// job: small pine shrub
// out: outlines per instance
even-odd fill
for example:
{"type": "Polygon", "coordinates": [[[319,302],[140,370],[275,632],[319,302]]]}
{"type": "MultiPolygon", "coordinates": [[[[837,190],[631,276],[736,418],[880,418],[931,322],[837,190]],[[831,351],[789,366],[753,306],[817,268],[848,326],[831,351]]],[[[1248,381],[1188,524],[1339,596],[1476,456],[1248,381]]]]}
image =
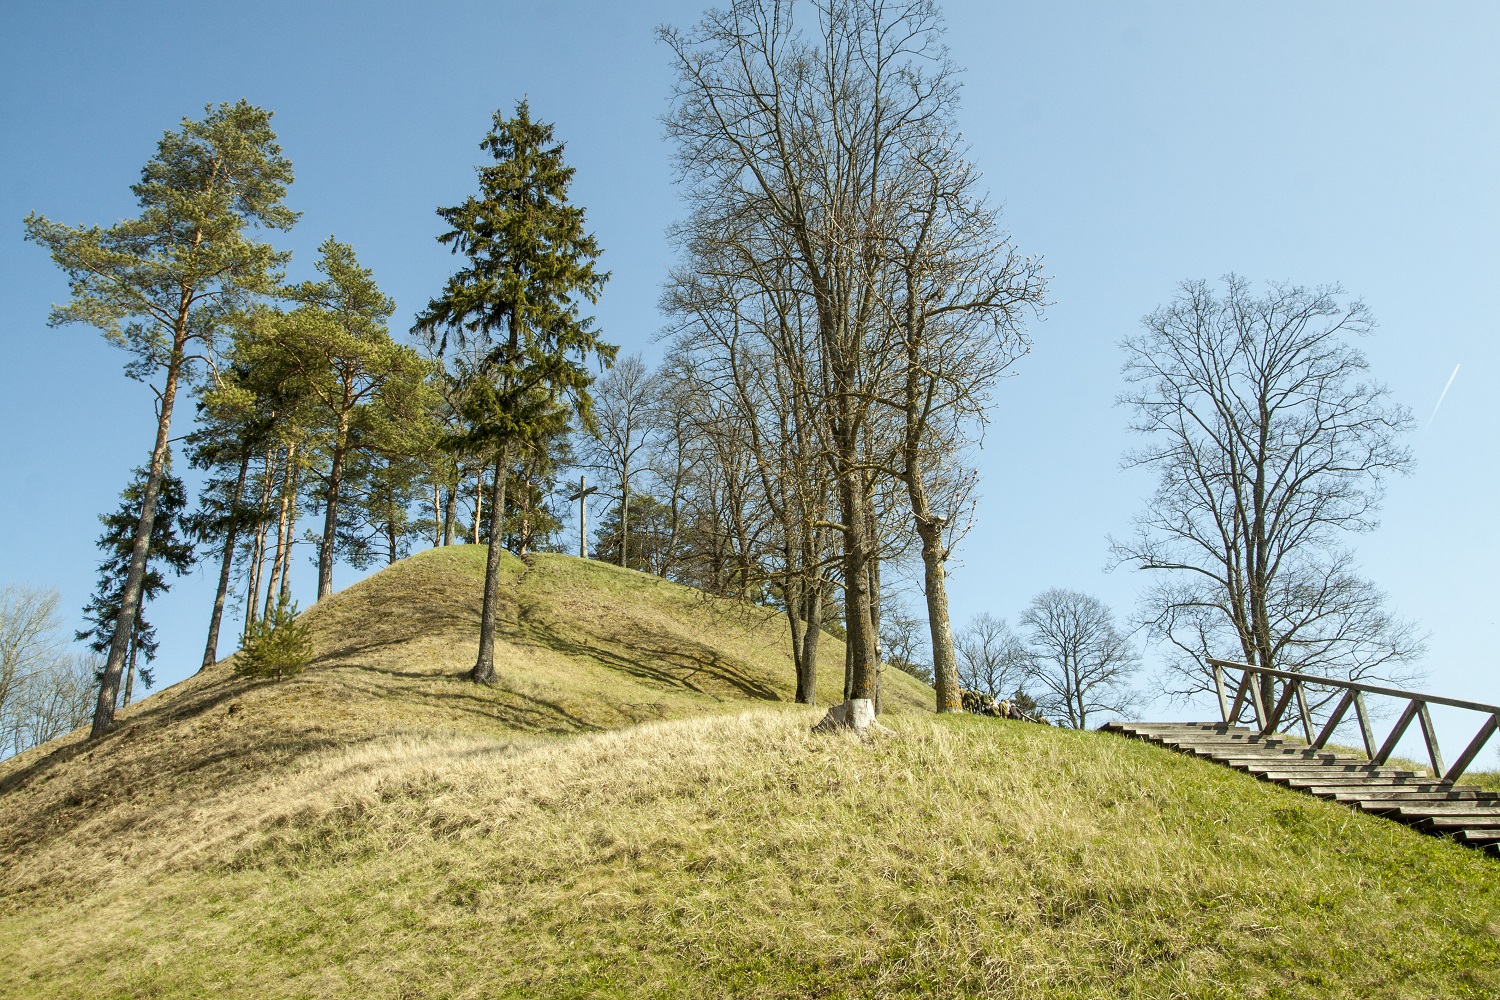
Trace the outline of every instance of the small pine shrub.
{"type": "Polygon", "coordinates": [[[283,595],[272,611],[264,618],[251,624],[236,665],[236,673],[242,676],[260,678],[270,677],[278,681],[301,672],[312,657],[309,625],[297,621],[297,607],[295,603],[289,604],[283,595]]]}

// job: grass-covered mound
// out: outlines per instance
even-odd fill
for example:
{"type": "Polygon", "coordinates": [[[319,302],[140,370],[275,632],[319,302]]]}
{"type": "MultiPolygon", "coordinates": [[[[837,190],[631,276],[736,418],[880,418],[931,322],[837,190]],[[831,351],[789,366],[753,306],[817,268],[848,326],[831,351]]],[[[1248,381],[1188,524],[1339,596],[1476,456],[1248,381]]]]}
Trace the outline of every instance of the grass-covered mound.
{"type": "MultiPolygon", "coordinates": [[[[415,557],[311,611],[321,657],[305,675],[278,685],[246,685],[224,665],[133,708],[119,732],[90,748],[71,738],[0,767],[0,994],[18,996],[421,997],[562,996],[1432,997],[1500,995],[1500,865],[1482,855],[1213,765],[1118,737],[977,718],[894,712],[883,720],[897,732],[869,740],[809,733],[818,712],[790,704],[784,625],[642,576],[555,556],[511,565],[500,686],[486,691],[457,678],[471,658],[480,552],[459,550],[415,557]]],[[[887,674],[891,705],[926,706],[931,692],[887,674]]],[[[824,703],[837,697],[839,647],[830,643],[824,703]]]]}
{"type": "Polygon", "coordinates": [[[1500,993],[1500,884],[1495,863],[1478,854],[1216,766],[1117,737],[981,719],[909,715],[890,720],[897,735],[867,741],[809,734],[807,710],[765,709],[518,745],[473,736],[397,737],[319,756],[302,767],[200,799],[191,824],[152,833],[155,857],[90,891],[15,904],[0,925],[0,988],[24,996],[591,996],[1414,997],[1492,997],[1500,993]]]}
{"type": "MultiPolygon", "coordinates": [[[[485,550],[475,545],[421,552],[305,611],[316,655],[305,674],[277,683],[236,677],[231,659],[127,708],[107,738],[89,745],[81,731],[0,763],[0,892],[12,900],[50,889],[80,890],[133,865],[156,863],[158,830],[196,826],[195,813],[206,796],[237,793],[246,784],[280,776],[320,756],[390,737],[470,737],[504,743],[608,729],[639,722],[737,710],[750,701],[792,701],[795,686],[787,624],[774,610],[707,598],[698,592],[642,573],[560,555],[506,558],[496,653],[499,683],[485,688],[466,679],[477,649],[485,550]]],[[[890,669],[883,680],[888,711],[931,709],[932,691],[909,676],[890,669]]],[[[819,695],[828,705],[841,698],[843,647],[831,638],[824,645],[819,695]]]]}

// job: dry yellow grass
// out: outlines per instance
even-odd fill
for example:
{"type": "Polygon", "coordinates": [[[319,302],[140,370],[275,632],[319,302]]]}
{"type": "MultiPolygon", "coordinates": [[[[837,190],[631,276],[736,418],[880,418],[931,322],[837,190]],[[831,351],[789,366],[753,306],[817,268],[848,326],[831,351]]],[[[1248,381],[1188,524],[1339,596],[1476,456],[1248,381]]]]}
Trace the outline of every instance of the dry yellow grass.
{"type": "MultiPolygon", "coordinates": [[[[221,667],[128,713],[131,725],[94,748],[70,741],[0,769],[5,868],[0,916],[0,995],[29,997],[964,996],[1011,997],[1486,997],[1500,996],[1500,881],[1495,863],[1475,853],[1140,742],[995,720],[904,712],[886,718],[895,735],[867,740],[809,733],[818,713],[790,703],[783,625],[632,573],[555,557],[510,570],[502,684],[489,692],[457,679],[470,655],[477,550],[414,558],[315,610],[320,665],[294,681],[248,688],[221,667]]],[[[895,677],[893,704],[923,707],[931,693],[895,677]]]]}
{"type": "MultiPolygon", "coordinates": [[[[321,755],[389,736],[475,736],[508,745],[521,737],[554,736],[736,708],[749,699],[790,702],[795,688],[786,623],[769,609],[707,599],[697,592],[633,571],[556,554],[506,560],[496,661],[501,680],[491,688],[467,681],[477,642],[484,549],[461,546],[424,552],[376,574],[308,610],[316,657],[305,674],[279,683],[250,682],[233,675],[231,659],[124,710],[116,730],[94,745],[79,732],[0,763],[0,888],[12,902],[54,888],[76,891],[169,854],[154,832],[198,825],[196,812],[205,796],[230,795],[262,779],[277,780],[321,755]]],[[[893,670],[885,680],[890,710],[919,710],[931,702],[928,688],[893,670]]],[[[840,696],[842,646],[828,641],[819,692],[829,704],[840,696]]]]}

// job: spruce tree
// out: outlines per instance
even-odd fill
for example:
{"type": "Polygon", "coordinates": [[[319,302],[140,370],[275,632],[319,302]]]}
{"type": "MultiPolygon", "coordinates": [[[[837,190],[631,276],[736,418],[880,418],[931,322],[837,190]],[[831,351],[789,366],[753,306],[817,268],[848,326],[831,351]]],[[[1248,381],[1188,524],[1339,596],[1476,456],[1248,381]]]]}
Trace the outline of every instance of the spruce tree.
{"type": "MultiPolygon", "coordinates": [[[[143,616],[148,602],[171,588],[163,569],[182,575],[191,569],[195,556],[193,545],[183,537],[180,527],[187,498],[182,480],[168,471],[162,478],[147,556],[127,649],[123,705],[131,703],[137,670],[147,690],[153,686],[153,677],[148,665],[155,659],[158,645],[154,628],[143,616]]],[[[99,518],[106,528],[96,544],[107,555],[99,567],[99,587],[83,611],[86,628],[74,634],[76,639],[89,642],[90,647],[101,654],[110,648],[120,611],[137,526],[149,476],[148,469],[138,468],[123,493],[119,509],[99,518]]]]}
{"type": "Polygon", "coordinates": [[[417,319],[416,328],[442,354],[452,341],[461,351],[477,347],[473,362],[459,366],[467,386],[462,403],[464,427],[453,443],[458,449],[482,449],[494,457],[495,474],[490,507],[490,535],[478,656],[470,677],[481,683],[494,683],[493,649],[507,477],[512,447],[532,443],[549,426],[557,402],[565,397],[586,424],[591,418],[589,359],[612,362],[616,349],[602,341],[590,318],[579,316],[580,298],[593,304],[609,275],[594,267],[601,248],[584,227],[584,212],[567,201],[574,170],[563,163],[563,144],[554,142],[552,125],[531,120],[528,104],[523,99],[510,119],[496,111],[492,128],[480,146],[495,162],[477,169],[480,193],[437,213],[452,228],[438,239],[467,261],[417,319]]]}
{"type": "Polygon", "coordinates": [[[106,338],[132,352],[126,374],[153,384],[157,413],[156,437],[91,733],[96,739],[112,725],[116,699],[140,601],[149,543],[164,477],[176,394],[195,358],[209,353],[226,316],[245,295],[272,292],[288,255],[247,237],[248,227],[288,230],[297,216],[281,203],[293,173],[270,126],[271,113],[242,101],[207,107],[203,121],[184,119],[179,130],[166,132],[133,189],[142,213],[108,228],[67,226],[33,213],[25,220],[26,238],[44,246],[70,279],[71,301],[52,310],[50,325],[80,322],[100,327],[106,338]]]}

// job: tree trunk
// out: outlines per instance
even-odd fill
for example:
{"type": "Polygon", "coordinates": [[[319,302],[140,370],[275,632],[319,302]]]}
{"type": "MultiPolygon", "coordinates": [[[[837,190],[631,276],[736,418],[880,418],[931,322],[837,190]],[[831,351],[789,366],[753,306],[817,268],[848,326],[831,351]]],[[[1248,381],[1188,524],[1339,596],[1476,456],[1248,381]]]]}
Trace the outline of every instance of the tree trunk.
{"type": "Polygon", "coordinates": [[[257,509],[256,530],[253,541],[250,562],[250,568],[245,609],[244,636],[248,636],[250,627],[258,618],[261,579],[264,571],[266,542],[269,526],[270,499],[274,488],[274,448],[268,446],[262,474],[261,496],[257,509]]]}
{"type": "Polygon", "coordinates": [[[388,543],[388,564],[393,564],[398,560],[397,537],[396,527],[393,519],[387,519],[386,526],[386,532],[388,543]]]}
{"type": "Polygon", "coordinates": [[[940,713],[962,711],[962,701],[945,582],[945,567],[946,551],[942,545],[942,525],[931,521],[924,522],[918,519],[917,529],[922,545],[926,599],[932,648],[934,681],[936,692],[936,710],[940,713]]]}
{"type": "Polygon", "coordinates": [[[473,543],[477,545],[481,539],[480,525],[482,516],[483,500],[483,467],[481,466],[476,476],[476,491],[475,498],[476,504],[473,531],[473,543]]]}
{"type": "Polygon", "coordinates": [[[295,460],[295,446],[288,448],[282,479],[281,496],[279,500],[276,547],[266,593],[264,614],[268,616],[274,608],[283,579],[283,572],[289,568],[288,549],[291,498],[295,460]]]}
{"type": "Polygon", "coordinates": [[[804,583],[802,609],[805,624],[801,638],[802,643],[798,663],[799,670],[797,692],[797,701],[804,704],[817,704],[816,685],[818,653],[823,611],[822,582],[819,580],[810,585],[804,583]]]}
{"type": "Polygon", "coordinates": [[[492,492],[490,519],[490,537],[487,558],[478,657],[470,676],[475,682],[492,684],[498,679],[494,666],[494,653],[493,649],[498,609],[498,596],[501,559],[504,548],[501,533],[503,525],[499,512],[505,510],[505,470],[508,465],[509,451],[508,445],[502,445],[496,465],[496,471],[492,492]]]}
{"type": "Polygon", "coordinates": [[[915,441],[908,441],[905,459],[905,483],[917,533],[921,542],[924,567],[924,585],[932,649],[936,710],[940,713],[957,713],[963,710],[945,583],[945,564],[948,553],[943,542],[943,522],[932,513],[915,441]]]}
{"type": "Polygon", "coordinates": [[[628,567],[627,556],[628,539],[629,481],[628,473],[629,467],[627,462],[624,466],[624,472],[622,476],[622,501],[620,525],[620,567],[628,567]]]}
{"type": "Polygon", "coordinates": [[[850,467],[850,461],[839,475],[839,495],[845,534],[844,572],[846,583],[846,642],[850,651],[848,701],[874,700],[876,691],[875,663],[876,657],[869,575],[869,543],[862,478],[858,470],[850,467]]]}
{"type": "Polygon", "coordinates": [[[128,662],[124,685],[122,707],[128,706],[132,702],[134,681],[136,674],[137,658],[139,646],[137,635],[132,635],[127,658],[128,662]]]}
{"type": "Polygon", "coordinates": [[[783,600],[790,628],[796,685],[795,700],[799,703],[812,704],[805,699],[806,693],[804,683],[805,672],[803,663],[805,630],[805,623],[802,617],[805,602],[801,598],[800,584],[789,578],[783,586],[783,600]]]}
{"type": "Polygon", "coordinates": [[[348,415],[346,411],[340,417],[336,433],[325,508],[325,521],[319,559],[319,568],[317,600],[320,601],[332,593],[332,577],[339,502],[348,444],[348,415]]]}
{"type": "Polygon", "coordinates": [[[455,536],[456,508],[456,498],[457,490],[456,484],[445,491],[441,545],[446,546],[453,545],[455,536]]]}
{"type": "Polygon", "coordinates": [[[265,599],[260,613],[263,618],[273,606],[276,592],[279,585],[283,537],[286,517],[286,496],[285,481],[289,471],[289,461],[281,471],[281,476],[274,533],[275,542],[266,583],[265,599]]]}
{"type": "Polygon", "coordinates": [[[298,499],[300,479],[300,465],[294,461],[297,449],[294,445],[289,456],[290,475],[289,502],[287,521],[285,550],[282,559],[282,572],[278,597],[290,600],[290,565],[295,542],[295,525],[299,512],[298,499]]]}
{"type": "Polygon", "coordinates": [[[138,612],[157,503],[165,473],[169,449],[171,418],[183,365],[188,328],[187,322],[191,291],[184,288],[181,298],[164,388],[161,395],[157,432],[150,462],[149,471],[114,633],[110,646],[90,733],[91,740],[100,737],[113,725],[117,697],[130,641],[138,612]]]}
{"type": "Polygon", "coordinates": [[[217,590],[209,627],[204,657],[200,669],[205,669],[217,662],[217,644],[231,573],[241,505],[250,462],[250,449],[248,443],[242,447],[242,456],[239,473],[230,506],[217,590]]]}

